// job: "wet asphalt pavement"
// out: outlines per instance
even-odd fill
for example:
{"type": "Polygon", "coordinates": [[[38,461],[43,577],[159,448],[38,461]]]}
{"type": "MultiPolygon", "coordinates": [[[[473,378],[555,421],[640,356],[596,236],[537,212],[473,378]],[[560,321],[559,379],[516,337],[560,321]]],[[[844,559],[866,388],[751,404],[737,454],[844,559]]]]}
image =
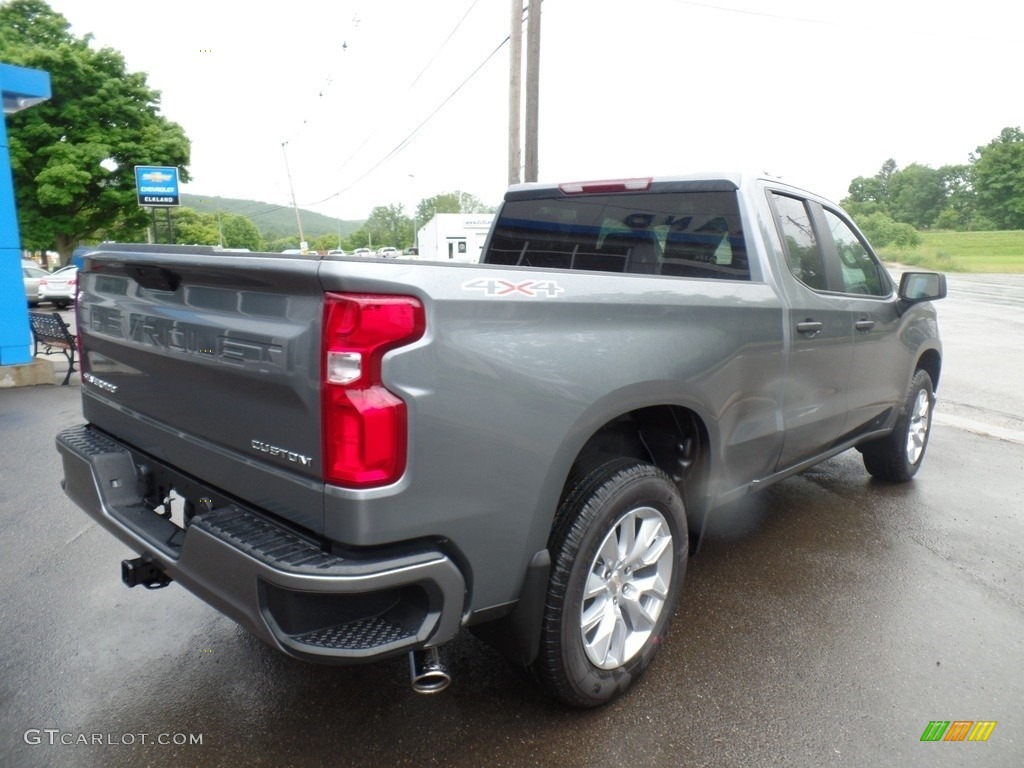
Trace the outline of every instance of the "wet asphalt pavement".
{"type": "Polygon", "coordinates": [[[965,278],[939,308],[948,351],[938,418],[923,469],[914,482],[896,487],[872,481],[852,451],[719,512],[714,535],[690,562],[684,594],[666,643],[653,667],[626,697],[598,711],[578,712],[558,707],[467,632],[444,649],[455,682],[447,692],[426,698],[410,692],[405,658],[362,667],[322,667],[291,660],[271,650],[176,585],[154,592],[121,586],[118,563],[132,554],[75,508],[59,489],[60,467],[52,438],[61,428],[81,422],[77,386],[0,390],[0,766],[369,766],[414,765],[489,766],[1024,766],[1024,409],[1015,396],[1023,361],[1024,280],[1007,294],[1002,278],[991,282],[1010,301],[997,303],[985,287],[965,278]],[[997,721],[985,743],[920,742],[932,720],[997,721]],[[1017,349],[1007,352],[1007,334],[1016,329],[1017,349]],[[997,318],[1002,338],[987,338],[997,318]]]}

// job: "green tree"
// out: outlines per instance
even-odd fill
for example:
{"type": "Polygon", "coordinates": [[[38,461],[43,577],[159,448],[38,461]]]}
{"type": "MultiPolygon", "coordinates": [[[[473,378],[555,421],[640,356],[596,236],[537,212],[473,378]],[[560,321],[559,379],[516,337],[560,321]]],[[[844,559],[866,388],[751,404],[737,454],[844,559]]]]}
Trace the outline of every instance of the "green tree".
{"type": "Polygon", "coordinates": [[[137,205],[134,177],[134,165],[164,165],[181,167],[181,181],[187,181],[190,144],[181,127],[159,115],[159,93],[148,87],[145,74],[128,72],[122,55],[110,48],[93,49],[89,35],[79,39],[70,33],[70,23],[41,0],[12,0],[0,6],[0,61],[50,72],[52,99],[8,117],[9,144],[21,233],[25,246],[34,249],[56,248],[65,264],[77,243],[111,227],[143,228],[148,214],[137,205]]]}
{"type": "Polygon", "coordinates": [[[897,222],[907,223],[918,228],[936,227],[945,229],[970,230],[992,228],[992,222],[979,212],[973,181],[974,175],[971,165],[948,165],[935,170],[927,166],[915,163],[901,170],[896,167],[895,161],[890,159],[884,163],[879,173],[872,177],[858,177],[850,183],[848,196],[841,201],[847,211],[859,221],[878,212],[897,222]]]}
{"type": "Polygon", "coordinates": [[[391,246],[402,248],[409,244],[412,240],[413,222],[404,212],[404,206],[400,204],[393,204],[386,206],[378,206],[372,210],[366,223],[365,228],[372,238],[377,247],[384,246],[391,246]]]}
{"type": "Polygon", "coordinates": [[[220,223],[223,240],[223,246],[227,248],[245,248],[251,251],[260,251],[263,247],[263,242],[259,231],[255,224],[247,217],[236,214],[222,214],[220,223]]]}
{"type": "Polygon", "coordinates": [[[849,197],[842,199],[841,204],[846,211],[858,221],[862,218],[877,213],[881,213],[888,216],[885,210],[880,203],[873,201],[858,202],[849,197]]]}
{"type": "Polygon", "coordinates": [[[927,166],[915,163],[897,172],[893,173],[888,183],[888,211],[895,221],[909,224],[919,229],[928,228],[934,223],[939,214],[946,206],[946,190],[942,173],[927,166]]]}
{"type": "Polygon", "coordinates": [[[945,206],[933,224],[937,228],[963,231],[993,228],[991,223],[978,213],[976,192],[973,187],[973,173],[970,165],[948,165],[940,168],[945,192],[945,206]]]}
{"type": "Polygon", "coordinates": [[[325,252],[338,247],[338,239],[336,235],[329,235],[322,234],[308,238],[310,249],[319,252],[325,252]]]}
{"type": "Polygon", "coordinates": [[[971,156],[973,183],[977,198],[977,206],[979,214],[989,219],[1000,229],[1024,229],[1024,134],[1019,127],[1002,129],[1000,135],[984,146],[979,146],[971,156]]]}
{"type": "Polygon", "coordinates": [[[454,191],[422,199],[418,205],[415,217],[415,225],[416,231],[440,213],[495,213],[495,208],[484,204],[474,195],[459,191],[454,191]]]}
{"type": "Polygon", "coordinates": [[[889,158],[882,166],[878,173],[872,177],[858,177],[853,180],[848,188],[849,196],[843,202],[845,206],[849,203],[875,203],[881,211],[889,211],[891,179],[897,171],[896,160],[889,158]]]}
{"type": "MultiPolygon", "coordinates": [[[[199,212],[189,208],[181,207],[173,209],[171,216],[175,243],[184,244],[209,245],[218,245],[220,241],[219,232],[215,215],[199,212]]],[[[164,239],[166,231],[161,222],[157,227],[159,239],[164,239]]]]}
{"type": "Polygon", "coordinates": [[[370,234],[364,226],[352,233],[348,238],[345,245],[343,246],[345,250],[351,252],[357,248],[368,247],[372,245],[370,234]]]}

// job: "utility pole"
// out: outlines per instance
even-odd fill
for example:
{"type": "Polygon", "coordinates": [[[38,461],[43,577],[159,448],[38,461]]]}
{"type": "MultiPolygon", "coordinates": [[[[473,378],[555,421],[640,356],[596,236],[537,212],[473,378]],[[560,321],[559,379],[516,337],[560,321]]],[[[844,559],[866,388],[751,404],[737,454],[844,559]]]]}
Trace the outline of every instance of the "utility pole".
{"type": "Polygon", "coordinates": [[[299,211],[297,204],[291,175],[287,157],[286,148],[287,142],[282,142],[282,146],[292,201],[297,223],[298,230],[300,237],[300,249],[304,252],[308,247],[302,228],[299,211]]]}
{"type": "Polygon", "coordinates": [[[538,178],[538,124],[539,78],[541,24],[541,0],[531,0],[528,6],[526,68],[525,169],[525,182],[535,182],[538,178]]]}
{"type": "Polygon", "coordinates": [[[508,185],[518,184],[521,180],[521,118],[522,32],[523,0],[512,0],[512,8],[510,37],[509,119],[508,168],[508,185]]]}
{"type": "Polygon", "coordinates": [[[215,204],[216,206],[216,211],[218,231],[219,241],[219,246],[224,249],[224,240],[221,217],[221,213],[219,205],[219,199],[218,197],[215,204]]]}

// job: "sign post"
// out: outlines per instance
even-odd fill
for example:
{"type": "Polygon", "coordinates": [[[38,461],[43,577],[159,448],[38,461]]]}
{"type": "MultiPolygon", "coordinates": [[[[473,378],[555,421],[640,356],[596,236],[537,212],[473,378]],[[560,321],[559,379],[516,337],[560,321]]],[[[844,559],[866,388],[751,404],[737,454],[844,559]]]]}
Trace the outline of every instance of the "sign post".
{"type": "Polygon", "coordinates": [[[178,167],[156,166],[135,166],[135,173],[138,205],[151,207],[153,222],[153,235],[156,240],[156,207],[167,208],[168,242],[173,242],[174,238],[170,214],[170,207],[180,206],[179,175],[178,167]]]}

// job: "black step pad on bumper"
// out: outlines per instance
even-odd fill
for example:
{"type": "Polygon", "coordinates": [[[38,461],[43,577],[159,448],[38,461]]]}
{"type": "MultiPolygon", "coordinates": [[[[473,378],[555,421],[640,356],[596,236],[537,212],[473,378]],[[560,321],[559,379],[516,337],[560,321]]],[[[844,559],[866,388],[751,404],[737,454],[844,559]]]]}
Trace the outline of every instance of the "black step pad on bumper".
{"type": "Polygon", "coordinates": [[[177,477],[176,471],[84,425],[61,432],[56,441],[64,463],[66,493],[88,514],[138,553],[151,556],[156,565],[176,581],[277,648],[293,656],[315,661],[348,662],[370,660],[448,641],[459,631],[465,597],[465,582],[459,570],[446,554],[430,545],[406,545],[345,554],[324,551],[314,539],[307,538],[255,510],[234,503],[197,514],[185,530],[151,510],[141,496],[137,466],[143,462],[156,474],[177,477]]]}

